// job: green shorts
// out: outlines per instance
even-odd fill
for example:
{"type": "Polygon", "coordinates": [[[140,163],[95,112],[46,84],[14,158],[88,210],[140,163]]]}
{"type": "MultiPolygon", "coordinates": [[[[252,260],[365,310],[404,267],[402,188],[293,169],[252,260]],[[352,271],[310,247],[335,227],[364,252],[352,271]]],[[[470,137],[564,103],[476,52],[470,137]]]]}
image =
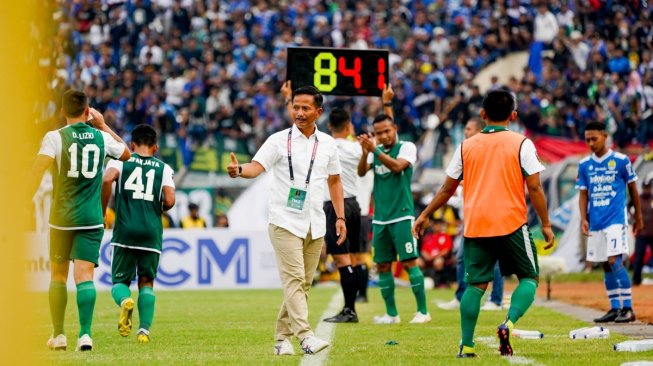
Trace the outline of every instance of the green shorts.
{"type": "Polygon", "coordinates": [[[156,252],[137,249],[126,248],[114,245],[113,250],[111,270],[113,284],[122,283],[130,284],[136,277],[136,273],[140,277],[145,277],[151,279],[156,278],[160,254],[156,252]]]}
{"type": "Polygon", "coordinates": [[[70,260],[82,260],[94,263],[96,268],[98,266],[99,254],[101,243],[104,233],[104,228],[89,229],[81,230],[62,230],[50,228],[50,260],[55,263],[64,263],[70,260]]]}
{"type": "Polygon", "coordinates": [[[398,256],[400,261],[415,259],[419,257],[417,243],[411,232],[412,228],[413,220],[409,219],[389,224],[373,224],[373,237],[374,263],[390,263],[396,261],[398,256]]]}
{"type": "Polygon", "coordinates": [[[506,276],[514,274],[521,278],[536,278],[539,274],[537,251],[527,225],[524,225],[511,234],[505,236],[484,238],[464,238],[465,282],[472,284],[489,282],[493,280],[493,269],[498,259],[502,275],[506,276]]]}

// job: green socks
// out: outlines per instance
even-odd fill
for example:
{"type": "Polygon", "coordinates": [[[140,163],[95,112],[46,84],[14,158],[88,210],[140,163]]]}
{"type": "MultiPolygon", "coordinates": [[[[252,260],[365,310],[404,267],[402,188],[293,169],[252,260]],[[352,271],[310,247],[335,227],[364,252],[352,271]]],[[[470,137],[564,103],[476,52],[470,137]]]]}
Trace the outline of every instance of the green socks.
{"type": "Polygon", "coordinates": [[[137,305],[139,314],[140,324],[139,328],[149,330],[152,323],[154,314],[155,306],[155,295],[152,287],[145,286],[141,288],[139,292],[138,303],[137,305]]]}
{"type": "Polygon", "coordinates": [[[111,293],[113,298],[115,302],[118,306],[121,306],[123,300],[130,297],[131,293],[129,288],[126,284],[122,283],[117,283],[112,286],[111,293]]]}
{"type": "Polygon", "coordinates": [[[60,334],[64,334],[64,327],[63,329],[65,312],[67,301],[67,287],[65,282],[57,282],[51,281],[49,289],[49,303],[51,316],[53,327],[53,336],[55,337],[60,334]]]}
{"type": "Polygon", "coordinates": [[[395,284],[393,274],[390,272],[379,273],[379,287],[386,306],[386,313],[391,316],[397,316],[398,314],[395,301],[395,284]]]}
{"type": "Polygon", "coordinates": [[[536,291],[538,284],[536,280],[530,278],[520,279],[519,284],[513,293],[511,299],[511,304],[508,313],[508,318],[512,323],[516,323],[525,313],[534,301],[536,291]]]}
{"type": "Polygon", "coordinates": [[[80,331],[79,335],[80,337],[85,334],[91,335],[91,328],[93,317],[94,308],[96,300],[96,290],[93,281],[88,281],[77,284],[77,302],[80,326],[80,331]]]}
{"type": "Polygon", "coordinates": [[[468,347],[474,348],[474,332],[477,322],[480,310],[482,297],[485,291],[484,291],[479,288],[472,285],[468,285],[461,299],[460,307],[462,338],[462,345],[468,347]]]}
{"type": "Polygon", "coordinates": [[[415,296],[417,304],[417,309],[420,313],[424,314],[428,313],[426,302],[426,298],[424,284],[424,277],[422,272],[419,267],[416,266],[408,269],[409,280],[410,280],[412,290],[415,296]]]}

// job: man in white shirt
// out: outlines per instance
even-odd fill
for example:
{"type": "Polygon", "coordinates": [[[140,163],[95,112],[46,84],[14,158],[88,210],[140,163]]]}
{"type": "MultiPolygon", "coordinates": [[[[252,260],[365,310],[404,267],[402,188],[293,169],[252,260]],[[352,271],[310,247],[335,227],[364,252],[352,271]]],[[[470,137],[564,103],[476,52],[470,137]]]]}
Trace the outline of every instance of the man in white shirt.
{"type": "MultiPolygon", "coordinates": [[[[323,97],[315,87],[299,87],[285,103],[290,104],[289,113],[293,122],[293,126],[270,136],[256,154],[251,163],[240,165],[233,154],[227,170],[230,177],[255,178],[264,172],[272,170],[272,178],[269,206],[269,236],[276,253],[277,263],[284,292],[284,300],[277,319],[274,353],[278,355],[293,355],[294,351],[290,339],[294,335],[299,339],[302,350],[308,354],[317,353],[329,346],[328,342],[315,337],[308,321],[307,293],[310,288],[319,259],[326,231],[326,220],[323,208],[323,201],[327,187],[337,216],[335,224],[338,245],[342,244],[347,236],[342,183],[340,176],[341,171],[336,142],[331,136],[317,130],[316,121],[322,113],[323,97]]],[[[290,82],[286,82],[282,90],[291,87],[290,82]]]]}
{"type": "Polygon", "coordinates": [[[546,2],[542,2],[538,7],[538,11],[534,21],[534,39],[547,45],[551,44],[554,38],[557,36],[559,27],[555,16],[547,8],[546,2]]]}
{"type": "Polygon", "coordinates": [[[574,61],[578,67],[581,71],[585,71],[587,68],[587,63],[588,57],[590,53],[590,47],[582,41],[583,35],[578,31],[572,31],[569,38],[569,41],[563,38],[564,43],[569,50],[572,56],[574,61]]]}

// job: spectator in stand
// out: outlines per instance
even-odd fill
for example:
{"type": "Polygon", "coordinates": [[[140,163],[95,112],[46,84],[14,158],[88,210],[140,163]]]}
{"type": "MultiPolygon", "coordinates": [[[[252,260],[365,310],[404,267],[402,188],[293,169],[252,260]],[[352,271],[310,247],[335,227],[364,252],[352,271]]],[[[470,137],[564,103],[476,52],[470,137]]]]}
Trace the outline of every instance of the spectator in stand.
{"type": "Polygon", "coordinates": [[[550,45],[558,34],[558,23],[555,16],[548,10],[547,2],[543,1],[537,6],[537,14],[534,19],[534,40],[544,43],[546,45],[550,45]]]}
{"type": "Polygon", "coordinates": [[[199,214],[199,205],[195,203],[191,203],[188,205],[189,215],[185,217],[181,220],[181,228],[185,229],[202,228],[208,227],[205,221],[199,214]]]}
{"type": "Polygon", "coordinates": [[[425,275],[433,278],[435,287],[448,287],[450,282],[454,280],[455,276],[455,261],[452,254],[453,244],[452,237],[445,232],[445,222],[441,219],[431,219],[430,231],[422,238],[420,251],[422,264],[425,275]]]}

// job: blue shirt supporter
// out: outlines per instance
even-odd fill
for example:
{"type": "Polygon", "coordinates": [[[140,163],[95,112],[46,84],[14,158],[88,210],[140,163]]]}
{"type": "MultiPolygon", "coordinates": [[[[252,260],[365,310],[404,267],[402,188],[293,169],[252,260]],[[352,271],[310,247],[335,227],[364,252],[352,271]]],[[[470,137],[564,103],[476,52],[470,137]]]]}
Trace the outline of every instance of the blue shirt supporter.
{"type": "Polygon", "coordinates": [[[588,190],[589,201],[588,206],[588,218],[591,232],[601,230],[615,224],[627,225],[626,207],[627,199],[627,189],[628,183],[638,180],[631,163],[626,155],[609,150],[603,157],[599,158],[594,154],[582,160],[579,165],[578,176],[576,184],[576,188],[580,190],[588,190]]]}

